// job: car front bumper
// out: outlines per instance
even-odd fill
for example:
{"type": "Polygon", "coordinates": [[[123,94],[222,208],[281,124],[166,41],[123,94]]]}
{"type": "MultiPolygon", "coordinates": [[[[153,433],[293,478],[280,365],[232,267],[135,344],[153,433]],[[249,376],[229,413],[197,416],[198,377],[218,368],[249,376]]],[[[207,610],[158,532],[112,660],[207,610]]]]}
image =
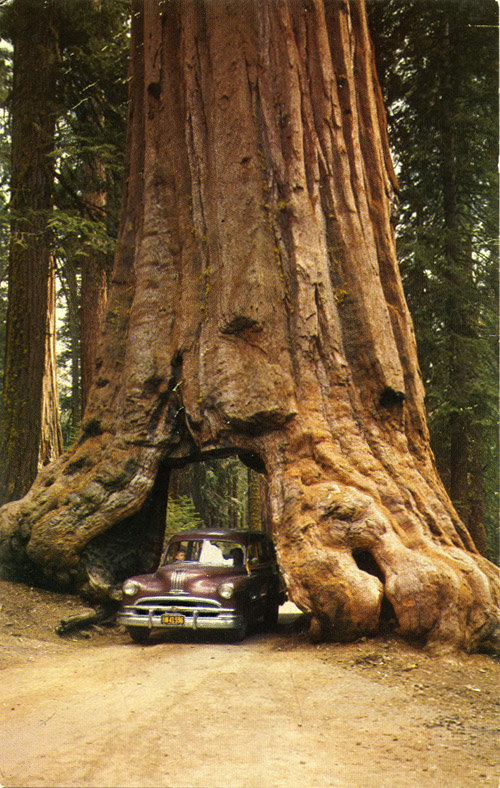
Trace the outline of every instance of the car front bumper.
{"type": "Polygon", "coordinates": [[[244,623],[244,616],[235,610],[224,608],[214,601],[207,604],[206,600],[193,598],[181,599],[167,599],[163,598],[159,599],[152,598],[142,599],[129,606],[125,605],[118,615],[117,622],[127,627],[138,627],[150,629],[154,629],[233,630],[239,629],[244,623]],[[173,623],[176,619],[182,619],[181,623],[173,623]]]}

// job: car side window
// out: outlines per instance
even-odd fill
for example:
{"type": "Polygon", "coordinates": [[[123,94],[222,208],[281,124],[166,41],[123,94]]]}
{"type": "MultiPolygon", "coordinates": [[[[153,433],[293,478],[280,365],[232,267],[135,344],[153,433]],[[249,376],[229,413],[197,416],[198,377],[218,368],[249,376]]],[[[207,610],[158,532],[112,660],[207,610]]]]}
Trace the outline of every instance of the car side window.
{"type": "Polygon", "coordinates": [[[275,557],[273,544],[267,540],[263,540],[262,545],[262,551],[263,561],[266,563],[273,561],[275,557]]]}
{"type": "Polygon", "coordinates": [[[267,539],[259,537],[254,537],[251,541],[248,548],[248,563],[250,567],[258,567],[267,565],[275,560],[274,546],[267,539]]]}
{"type": "Polygon", "coordinates": [[[197,561],[200,548],[200,542],[191,540],[187,541],[175,541],[171,543],[165,556],[163,564],[167,564],[189,561],[197,561]]]}
{"type": "Polygon", "coordinates": [[[267,539],[263,537],[257,539],[259,562],[261,564],[268,564],[275,561],[275,556],[274,547],[272,543],[267,539]]]}
{"type": "Polygon", "coordinates": [[[249,545],[247,551],[248,559],[248,563],[249,567],[254,568],[258,567],[261,562],[261,558],[260,543],[256,541],[252,540],[249,545]]]}

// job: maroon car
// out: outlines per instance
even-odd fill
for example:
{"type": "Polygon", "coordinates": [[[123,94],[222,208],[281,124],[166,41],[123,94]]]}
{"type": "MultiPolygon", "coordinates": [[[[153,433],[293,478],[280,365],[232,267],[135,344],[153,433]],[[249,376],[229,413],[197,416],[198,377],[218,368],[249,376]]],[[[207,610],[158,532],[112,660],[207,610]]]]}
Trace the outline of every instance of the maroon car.
{"type": "Polygon", "coordinates": [[[243,639],[250,624],[260,620],[270,627],[277,623],[279,605],[285,601],[286,593],[281,577],[272,540],[262,532],[201,529],[181,532],[170,539],[159,567],[155,573],[129,578],[123,585],[123,602],[117,621],[125,626],[135,642],[145,642],[151,631],[159,629],[228,630],[236,641],[243,639]]]}

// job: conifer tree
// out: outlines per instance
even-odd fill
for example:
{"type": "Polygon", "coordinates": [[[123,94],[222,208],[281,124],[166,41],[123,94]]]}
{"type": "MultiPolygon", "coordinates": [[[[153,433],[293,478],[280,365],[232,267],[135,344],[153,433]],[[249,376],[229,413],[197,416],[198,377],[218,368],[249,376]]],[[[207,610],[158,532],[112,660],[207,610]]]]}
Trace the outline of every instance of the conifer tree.
{"type": "Polygon", "coordinates": [[[497,170],[498,132],[498,5],[491,0],[478,3],[467,0],[420,0],[411,4],[403,0],[389,0],[384,3],[373,2],[368,6],[378,68],[388,110],[390,139],[398,164],[401,214],[398,229],[398,251],[405,289],[415,324],[420,364],[423,372],[431,440],[440,472],[456,507],[480,550],[498,557],[498,221],[498,175],[497,170]]]}

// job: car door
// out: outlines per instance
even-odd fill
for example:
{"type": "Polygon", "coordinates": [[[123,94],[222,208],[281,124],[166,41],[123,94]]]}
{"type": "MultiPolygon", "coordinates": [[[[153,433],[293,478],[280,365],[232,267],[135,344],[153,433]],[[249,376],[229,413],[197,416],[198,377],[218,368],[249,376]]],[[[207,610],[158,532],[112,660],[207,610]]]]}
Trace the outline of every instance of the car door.
{"type": "Polygon", "coordinates": [[[250,599],[251,616],[253,620],[263,617],[266,611],[268,595],[271,590],[272,576],[264,539],[257,535],[250,538],[247,553],[247,564],[250,577],[249,583],[250,591],[249,595],[250,599]]]}

